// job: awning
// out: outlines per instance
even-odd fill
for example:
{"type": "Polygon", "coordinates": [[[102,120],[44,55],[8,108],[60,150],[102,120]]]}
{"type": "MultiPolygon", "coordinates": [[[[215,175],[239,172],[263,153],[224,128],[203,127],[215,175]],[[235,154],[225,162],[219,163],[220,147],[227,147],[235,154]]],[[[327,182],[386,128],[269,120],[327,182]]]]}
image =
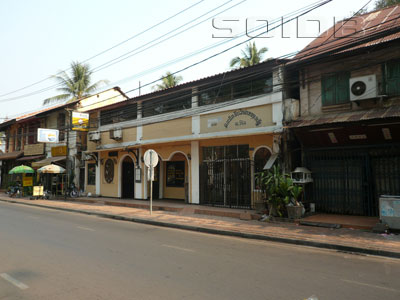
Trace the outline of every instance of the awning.
{"type": "Polygon", "coordinates": [[[31,164],[33,168],[37,168],[40,167],[56,162],[64,160],[66,160],[66,156],[60,156],[56,157],[51,157],[35,162],[34,162],[31,164]]]}
{"type": "Polygon", "coordinates": [[[0,154],[0,160],[8,160],[15,159],[23,155],[23,151],[13,151],[15,152],[11,152],[0,154]]]}
{"type": "Polygon", "coordinates": [[[42,158],[45,156],[43,155],[35,155],[33,156],[26,156],[16,159],[19,161],[25,161],[37,159],[42,158]]]}
{"type": "Polygon", "coordinates": [[[356,122],[370,120],[381,120],[387,118],[400,118],[400,106],[396,106],[392,106],[385,108],[379,108],[375,109],[345,112],[332,113],[315,116],[309,116],[301,118],[294,120],[289,124],[289,128],[294,128],[314,126],[318,126],[322,125],[343,123],[356,122]]]}

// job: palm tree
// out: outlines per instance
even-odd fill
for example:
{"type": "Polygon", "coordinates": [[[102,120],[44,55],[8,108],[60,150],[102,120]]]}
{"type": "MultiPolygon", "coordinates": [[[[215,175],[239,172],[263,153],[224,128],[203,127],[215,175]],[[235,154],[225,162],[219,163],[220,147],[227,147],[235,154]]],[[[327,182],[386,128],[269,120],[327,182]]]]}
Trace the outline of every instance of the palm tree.
{"type": "Polygon", "coordinates": [[[257,48],[255,42],[251,43],[250,41],[249,43],[246,47],[244,51],[243,49],[242,52],[243,57],[236,57],[231,60],[230,65],[231,68],[246,67],[255,65],[261,62],[265,52],[269,51],[268,50],[265,46],[259,50],[257,48]]]}
{"type": "Polygon", "coordinates": [[[91,85],[91,78],[92,72],[88,64],[82,64],[78,62],[72,62],[70,67],[71,71],[69,76],[65,71],[60,72],[59,75],[53,75],[52,77],[58,82],[60,86],[57,90],[62,92],[62,94],[48,98],[43,101],[43,105],[45,105],[54,102],[58,102],[67,100],[67,102],[71,102],[80,98],[88,96],[102,85],[109,82],[106,80],[101,80],[91,85]]]}
{"type": "Polygon", "coordinates": [[[172,74],[169,71],[159,79],[163,81],[161,83],[154,86],[153,87],[154,90],[161,90],[173,87],[179,84],[183,79],[181,76],[176,76],[172,74]]]}

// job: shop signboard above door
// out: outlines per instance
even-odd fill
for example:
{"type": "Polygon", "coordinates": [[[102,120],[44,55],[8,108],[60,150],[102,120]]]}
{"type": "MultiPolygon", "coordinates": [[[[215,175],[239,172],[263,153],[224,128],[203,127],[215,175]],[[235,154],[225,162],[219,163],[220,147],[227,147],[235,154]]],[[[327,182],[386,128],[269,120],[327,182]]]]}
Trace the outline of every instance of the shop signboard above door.
{"type": "Polygon", "coordinates": [[[88,131],[89,127],[89,115],[88,113],[72,112],[72,130],[81,131],[88,131]]]}
{"type": "Polygon", "coordinates": [[[67,152],[67,147],[65,146],[58,146],[56,147],[52,147],[51,150],[52,157],[62,156],[66,156],[67,152]]]}
{"type": "Polygon", "coordinates": [[[38,129],[38,135],[37,133],[38,138],[38,142],[47,143],[58,143],[59,141],[59,130],[55,129],[39,128],[38,129]]]}
{"type": "Polygon", "coordinates": [[[39,143],[37,144],[29,144],[24,146],[24,156],[27,156],[40,155],[44,153],[44,145],[43,143],[39,143]]]}

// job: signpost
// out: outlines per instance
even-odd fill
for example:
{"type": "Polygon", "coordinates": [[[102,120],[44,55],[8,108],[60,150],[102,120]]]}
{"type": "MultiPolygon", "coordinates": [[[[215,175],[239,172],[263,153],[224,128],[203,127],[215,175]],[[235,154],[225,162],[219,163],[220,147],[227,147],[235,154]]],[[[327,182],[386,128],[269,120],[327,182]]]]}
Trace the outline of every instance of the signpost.
{"type": "Polygon", "coordinates": [[[158,162],[159,161],[157,152],[151,149],[150,149],[145,152],[144,157],[144,162],[145,164],[148,168],[148,179],[150,182],[150,213],[152,216],[152,200],[153,194],[152,196],[153,191],[154,171],[154,167],[157,166],[158,162]]]}

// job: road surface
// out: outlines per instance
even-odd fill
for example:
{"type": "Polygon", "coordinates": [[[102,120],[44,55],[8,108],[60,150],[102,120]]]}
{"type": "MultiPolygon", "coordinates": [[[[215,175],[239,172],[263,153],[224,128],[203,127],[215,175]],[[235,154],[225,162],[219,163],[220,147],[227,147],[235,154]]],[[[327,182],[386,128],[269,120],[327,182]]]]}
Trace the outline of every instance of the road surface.
{"type": "Polygon", "coordinates": [[[306,299],[314,295],[316,299],[400,299],[400,260],[371,257],[291,245],[211,235],[106,219],[97,217],[5,203],[0,203],[0,299],[147,299],[306,299]]]}

